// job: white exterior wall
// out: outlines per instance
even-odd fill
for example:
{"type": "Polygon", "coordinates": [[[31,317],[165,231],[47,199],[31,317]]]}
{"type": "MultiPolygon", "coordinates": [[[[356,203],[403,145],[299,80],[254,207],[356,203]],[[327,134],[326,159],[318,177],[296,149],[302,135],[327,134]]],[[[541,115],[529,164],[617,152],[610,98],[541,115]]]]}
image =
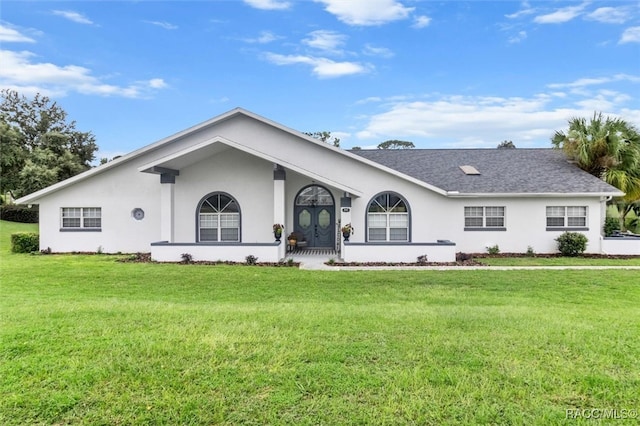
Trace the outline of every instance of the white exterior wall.
{"type": "MultiPolygon", "coordinates": [[[[85,251],[124,252],[149,252],[151,243],[162,241],[161,200],[162,184],[159,175],[140,172],[138,168],[219,136],[239,146],[235,149],[217,141],[218,146],[188,159],[178,158],[174,165],[180,172],[174,185],[173,243],[193,244],[196,240],[196,211],[199,201],[208,194],[219,191],[225,192],[236,198],[241,210],[241,243],[262,244],[273,242],[272,224],[281,220],[273,216],[280,211],[273,201],[282,197],[281,186],[274,197],[273,163],[281,164],[286,169],[284,219],[284,237],[294,229],[293,205],[296,194],[306,185],[319,184],[330,190],[335,200],[336,241],[339,245],[340,199],[346,191],[352,194],[350,220],[355,230],[349,241],[353,243],[366,243],[366,209],[372,198],[381,192],[392,191],[402,196],[410,206],[411,243],[433,243],[439,240],[449,240],[456,244],[455,251],[484,252],[488,246],[499,245],[501,252],[525,252],[530,245],[538,253],[557,252],[555,239],[563,231],[546,231],[545,206],[588,206],[588,231],[582,231],[589,239],[588,252],[601,252],[600,230],[602,206],[597,198],[450,198],[417,184],[354,159],[355,156],[322,143],[307,140],[247,116],[239,115],[151,148],[133,159],[116,160],[103,172],[39,199],[41,222],[41,250],[49,247],[56,252],[85,251]],[[60,232],[60,207],[102,207],[102,232],[60,232]],[[504,206],[506,231],[464,231],[464,206],[504,206]],[[145,218],[139,222],[130,216],[134,207],[145,210],[145,218]]],[[[351,254],[363,262],[368,252],[377,261],[390,249],[372,245],[353,245],[351,254]]],[[[415,247],[397,249],[398,261],[416,261],[415,247]]],[[[171,256],[187,252],[193,254],[207,249],[179,247],[171,256]]],[[[258,256],[256,248],[233,256],[244,258],[249,253],[258,256]]],[[[277,258],[284,257],[285,243],[277,247],[277,258]]],[[[262,257],[273,258],[272,247],[267,247],[262,257]]],[[[165,247],[161,249],[168,253],[173,250],[165,247]]]]}
{"type": "Polygon", "coordinates": [[[196,225],[197,207],[202,198],[213,192],[226,192],[237,201],[241,212],[241,243],[273,242],[274,238],[272,227],[274,223],[274,201],[273,164],[233,149],[228,149],[220,154],[203,160],[193,165],[180,170],[180,176],[176,176],[175,191],[176,220],[175,225],[175,243],[192,243],[196,241],[196,225]]]}
{"type": "Polygon", "coordinates": [[[622,238],[602,238],[602,254],[628,255],[640,255],[640,238],[634,237],[626,237],[622,238]]]}
{"type": "Polygon", "coordinates": [[[569,198],[549,197],[547,198],[520,198],[452,199],[449,211],[449,220],[452,225],[440,231],[447,232],[451,240],[456,242],[459,251],[470,253],[486,252],[486,248],[497,244],[501,252],[525,253],[529,246],[537,253],[554,253],[558,251],[555,239],[566,231],[562,229],[547,231],[546,220],[546,206],[587,206],[587,230],[577,230],[588,238],[586,253],[600,253],[601,225],[600,219],[601,209],[601,202],[596,198],[569,198]],[[464,231],[464,206],[505,206],[505,223],[506,231],[464,231]]]}
{"type": "Polygon", "coordinates": [[[150,247],[152,259],[161,262],[174,262],[181,261],[183,252],[192,255],[192,261],[226,261],[244,263],[249,255],[256,257],[258,262],[277,262],[283,259],[282,248],[286,245],[285,241],[278,245],[212,245],[208,244],[174,245],[153,245],[150,247]]]}
{"type": "Polygon", "coordinates": [[[40,201],[40,250],[50,248],[54,252],[95,252],[100,250],[106,253],[120,253],[149,252],[149,242],[160,240],[160,189],[159,176],[139,173],[133,165],[114,169],[71,186],[62,191],[56,192],[40,201]],[[102,228],[101,232],[61,231],[61,211],[62,207],[100,207],[102,211],[102,228]],[[142,208],[146,214],[142,221],[133,220],[131,213],[134,208],[142,208]]]}
{"type": "Polygon", "coordinates": [[[426,254],[428,262],[454,262],[456,259],[456,246],[453,244],[431,245],[423,244],[391,245],[376,244],[374,245],[362,244],[353,245],[348,243],[344,245],[342,256],[345,262],[402,262],[409,263],[416,262],[418,257],[426,254]]]}

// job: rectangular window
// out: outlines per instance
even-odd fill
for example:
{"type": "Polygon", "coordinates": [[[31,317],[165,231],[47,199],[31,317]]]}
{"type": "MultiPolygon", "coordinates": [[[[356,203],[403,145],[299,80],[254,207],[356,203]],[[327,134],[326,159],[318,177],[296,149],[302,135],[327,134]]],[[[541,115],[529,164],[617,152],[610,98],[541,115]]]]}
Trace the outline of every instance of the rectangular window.
{"type": "Polygon", "coordinates": [[[101,208],[97,207],[87,207],[85,208],[62,208],[61,213],[61,225],[62,229],[93,230],[101,230],[101,208]]]}
{"type": "Polygon", "coordinates": [[[239,215],[236,213],[220,213],[220,241],[239,241],[239,215]]]}
{"type": "Polygon", "coordinates": [[[465,223],[465,228],[505,228],[505,207],[491,206],[487,207],[464,207],[465,223]]]}
{"type": "Polygon", "coordinates": [[[546,206],[546,223],[548,228],[585,228],[587,225],[587,206],[546,206]]]}
{"type": "Polygon", "coordinates": [[[199,227],[200,237],[199,241],[226,242],[235,242],[239,241],[239,230],[240,222],[238,213],[201,213],[199,216],[200,225],[199,227]]]}
{"type": "Polygon", "coordinates": [[[200,241],[218,241],[218,215],[211,213],[200,213],[200,241]]]}
{"type": "Polygon", "coordinates": [[[389,213],[389,241],[408,241],[408,215],[403,213],[389,213]]]}
{"type": "Polygon", "coordinates": [[[383,213],[368,213],[368,223],[369,241],[386,241],[387,219],[387,214],[383,213]]]}

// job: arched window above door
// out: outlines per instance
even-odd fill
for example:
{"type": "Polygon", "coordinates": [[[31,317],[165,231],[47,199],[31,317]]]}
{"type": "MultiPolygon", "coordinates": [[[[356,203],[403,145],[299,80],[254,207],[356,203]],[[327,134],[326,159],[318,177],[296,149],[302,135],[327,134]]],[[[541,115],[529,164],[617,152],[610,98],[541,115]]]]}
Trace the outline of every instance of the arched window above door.
{"type": "Polygon", "coordinates": [[[296,206],[333,206],[334,202],[333,198],[331,194],[326,188],[317,185],[313,185],[305,188],[299,192],[296,198],[295,202],[296,206]]]}

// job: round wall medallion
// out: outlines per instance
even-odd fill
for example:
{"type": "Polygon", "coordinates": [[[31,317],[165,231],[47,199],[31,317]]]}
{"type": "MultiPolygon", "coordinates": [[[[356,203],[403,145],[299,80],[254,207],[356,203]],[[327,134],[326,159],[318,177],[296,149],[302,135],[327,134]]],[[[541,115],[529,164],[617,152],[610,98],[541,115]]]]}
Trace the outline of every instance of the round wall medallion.
{"type": "Polygon", "coordinates": [[[143,210],[140,208],[136,208],[132,210],[132,217],[136,220],[141,220],[143,219],[145,215],[144,210],[143,210]]]}

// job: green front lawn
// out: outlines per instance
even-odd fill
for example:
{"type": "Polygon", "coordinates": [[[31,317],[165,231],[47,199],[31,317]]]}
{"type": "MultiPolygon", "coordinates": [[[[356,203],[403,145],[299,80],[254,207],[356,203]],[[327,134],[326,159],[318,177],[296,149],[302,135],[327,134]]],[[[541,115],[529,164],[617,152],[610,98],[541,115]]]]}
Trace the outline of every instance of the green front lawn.
{"type": "Polygon", "coordinates": [[[621,267],[628,266],[640,266],[640,256],[625,259],[607,258],[564,257],[547,257],[524,256],[522,257],[484,257],[476,259],[484,264],[491,266],[617,266],[621,267]]]}
{"type": "Polygon", "coordinates": [[[9,254],[11,250],[11,234],[15,233],[24,232],[30,233],[34,232],[38,233],[38,224],[28,224],[12,222],[8,221],[0,220],[0,256],[4,256],[5,254],[9,254]]]}
{"type": "MultiPolygon", "coordinates": [[[[640,408],[640,290],[637,271],[307,271],[290,268],[117,263],[112,255],[15,255],[2,250],[0,268],[0,424],[419,424],[564,424],[568,408],[632,410],[640,408]]],[[[637,424],[631,419],[622,419],[615,424],[637,424]]]]}

